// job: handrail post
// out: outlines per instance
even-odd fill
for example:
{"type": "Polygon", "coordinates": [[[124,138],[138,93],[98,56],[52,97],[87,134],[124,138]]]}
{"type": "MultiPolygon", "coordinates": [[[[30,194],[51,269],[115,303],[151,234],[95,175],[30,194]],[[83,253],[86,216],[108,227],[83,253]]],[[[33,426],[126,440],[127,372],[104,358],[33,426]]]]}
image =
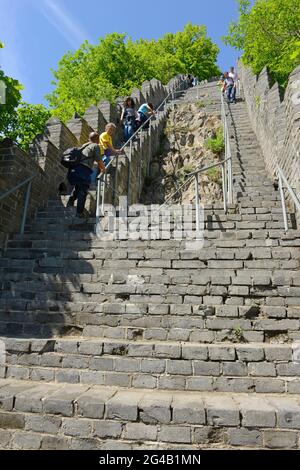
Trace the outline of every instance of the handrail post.
{"type": "Polygon", "coordinates": [[[232,173],[232,161],[231,154],[228,161],[228,199],[229,204],[232,204],[233,202],[233,190],[232,173]]]}
{"type": "Polygon", "coordinates": [[[101,193],[102,185],[101,174],[98,178],[97,198],[96,207],[96,218],[99,218],[100,216],[100,205],[101,193]]]}
{"type": "Polygon", "coordinates": [[[151,119],[149,122],[149,130],[148,137],[149,141],[148,154],[147,171],[147,175],[148,177],[150,172],[150,168],[152,153],[152,132],[151,119]]]}
{"type": "Polygon", "coordinates": [[[227,198],[226,183],[226,179],[225,175],[226,175],[225,163],[221,166],[222,174],[222,182],[223,196],[224,212],[227,213],[227,198]]]}
{"type": "Polygon", "coordinates": [[[195,176],[195,189],[196,207],[196,230],[199,234],[200,230],[200,206],[199,201],[200,203],[199,190],[199,180],[198,173],[196,173],[195,176]]]}
{"type": "Polygon", "coordinates": [[[281,201],[283,214],[284,224],[285,231],[288,231],[288,225],[287,216],[285,199],[283,187],[282,180],[282,178],[280,174],[278,174],[279,180],[279,186],[281,201]]]}
{"type": "Polygon", "coordinates": [[[30,180],[28,184],[27,190],[26,193],[24,207],[22,220],[20,233],[21,233],[22,236],[24,233],[26,221],[28,208],[30,196],[32,184],[32,180],[30,180]]]}
{"type": "Polygon", "coordinates": [[[130,206],[131,202],[131,170],[132,152],[132,141],[130,141],[130,150],[128,162],[128,177],[127,188],[127,192],[128,206],[130,206]]]}
{"type": "Polygon", "coordinates": [[[171,97],[172,101],[172,108],[174,111],[174,85],[172,88],[172,93],[171,97]]]}
{"type": "Polygon", "coordinates": [[[107,172],[105,172],[104,179],[102,187],[102,199],[101,204],[102,202],[102,206],[101,213],[102,211],[102,216],[104,216],[105,202],[105,191],[107,183],[107,172]]]}
{"type": "Polygon", "coordinates": [[[142,162],[141,155],[139,156],[138,167],[138,198],[140,199],[141,194],[142,180],[142,162]]]}
{"type": "Polygon", "coordinates": [[[116,206],[117,204],[117,193],[118,175],[118,169],[119,157],[117,154],[116,158],[116,162],[114,174],[113,173],[114,180],[113,189],[114,187],[113,196],[113,205],[116,206]]]}

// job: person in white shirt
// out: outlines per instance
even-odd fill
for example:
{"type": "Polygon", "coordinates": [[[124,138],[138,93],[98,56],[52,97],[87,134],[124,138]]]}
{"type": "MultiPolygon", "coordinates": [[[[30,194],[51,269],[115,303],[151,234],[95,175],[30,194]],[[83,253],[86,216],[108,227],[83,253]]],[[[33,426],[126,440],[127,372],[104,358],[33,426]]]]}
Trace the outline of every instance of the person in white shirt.
{"type": "Polygon", "coordinates": [[[228,74],[231,79],[232,77],[233,83],[234,81],[234,86],[231,93],[231,102],[236,102],[236,96],[238,80],[238,76],[236,72],[234,67],[231,67],[230,70],[229,74],[228,74]]]}

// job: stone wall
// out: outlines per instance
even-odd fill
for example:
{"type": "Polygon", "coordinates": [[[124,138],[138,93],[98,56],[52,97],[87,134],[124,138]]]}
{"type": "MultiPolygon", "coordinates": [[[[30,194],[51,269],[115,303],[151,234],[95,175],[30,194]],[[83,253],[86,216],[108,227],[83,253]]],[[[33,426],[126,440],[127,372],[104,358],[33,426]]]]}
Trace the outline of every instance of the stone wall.
{"type": "MultiPolygon", "coordinates": [[[[102,133],[107,122],[115,122],[117,126],[116,142],[121,141],[122,135],[122,129],[120,125],[121,104],[125,98],[119,98],[115,105],[105,101],[89,108],[82,118],[75,118],[64,124],[57,119],[52,118],[47,122],[44,134],[37,137],[30,146],[30,151],[26,153],[10,140],[6,139],[0,143],[0,193],[6,192],[33,174],[36,175],[33,182],[28,214],[29,218],[34,216],[36,209],[45,205],[49,197],[56,194],[59,184],[66,179],[66,171],[60,164],[60,154],[67,148],[80,145],[87,141],[89,133],[93,130],[102,133]]],[[[129,158],[120,157],[121,163],[118,168],[118,189],[122,194],[126,193],[128,185],[128,176],[130,171],[133,190],[131,196],[131,203],[138,202],[138,190],[137,177],[141,160],[145,163],[150,152],[155,152],[159,144],[159,137],[163,127],[166,114],[166,110],[161,113],[153,123],[151,137],[145,131],[139,141],[134,145],[130,165],[129,158]]],[[[0,247],[8,234],[16,232],[20,229],[27,186],[24,186],[0,201],[0,247]]],[[[143,101],[152,101],[155,106],[161,103],[173,87],[185,88],[185,84],[178,75],[165,86],[155,79],[143,83],[141,90],[135,89],[132,94],[138,107],[143,101]]],[[[129,156],[127,148],[124,155],[129,156]]]]}
{"type": "Polygon", "coordinates": [[[244,96],[247,106],[251,123],[256,134],[262,150],[268,172],[271,176],[276,177],[276,163],[280,166],[287,178],[291,186],[300,194],[300,156],[299,152],[300,146],[300,66],[293,71],[289,78],[288,85],[284,93],[277,83],[274,83],[266,68],[261,72],[259,76],[255,75],[241,64],[239,66],[239,74],[244,96]]]}

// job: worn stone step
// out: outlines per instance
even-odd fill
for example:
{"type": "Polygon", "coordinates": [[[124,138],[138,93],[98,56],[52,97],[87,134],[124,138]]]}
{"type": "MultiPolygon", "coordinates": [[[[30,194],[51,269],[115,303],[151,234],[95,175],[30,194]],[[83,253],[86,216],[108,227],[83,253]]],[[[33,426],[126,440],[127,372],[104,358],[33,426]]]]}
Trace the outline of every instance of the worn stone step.
{"type": "Polygon", "coordinates": [[[135,391],[121,390],[111,387],[57,384],[36,385],[32,383],[3,380],[0,385],[1,408],[0,420],[5,426],[4,447],[13,449],[78,448],[124,449],[137,448],[138,445],[164,443],[179,445],[193,445],[218,443],[259,448],[294,448],[298,446],[300,405],[298,397],[286,397],[279,395],[253,395],[229,393],[210,393],[143,390],[135,391]]]}
{"type": "Polygon", "coordinates": [[[39,381],[93,384],[137,388],[189,390],[207,390],[259,393],[299,393],[300,385],[300,344],[287,345],[255,343],[251,344],[237,344],[227,343],[210,345],[194,343],[159,341],[126,341],[101,339],[95,340],[81,340],[77,338],[66,340],[58,340],[10,339],[2,338],[6,348],[6,355],[2,365],[4,378],[39,381]]]}
{"type": "MultiPolygon", "coordinates": [[[[28,310],[22,312],[20,302],[16,303],[15,308],[10,311],[9,315],[5,314],[1,315],[0,330],[1,334],[5,336],[25,335],[51,337],[57,335],[83,335],[87,337],[130,338],[151,339],[161,339],[208,342],[220,342],[229,341],[234,342],[241,337],[248,342],[278,342],[295,341],[300,340],[299,327],[299,307],[291,307],[293,318],[275,318],[276,313],[283,310],[277,307],[267,308],[271,316],[274,311],[274,317],[262,317],[258,315],[258,308],[249,306],[239,307],[244,316],[240,317],[235,316],[215,316],[211,307],[203,306],[195,306],[189,315],[182,315],[187,310],[181,306],[176,308],[171,306],[171,313],[167,313],[170,307],[166,305],[152,304],[149,313],[132,313],[144,311],[144,304],[132,304],[131,313],[124,312],[125,306],[109,304],[108,313],[100,312],[97,302],[90,303],[87,307],[84,303],[62,303],[61,311],[57,311],[57,302],[48,302],[48,311],[43,301],[44,308],[39,307],[36,311],[28,310]],[[56,312],[51,311],[51,305],[56,306],[56,312]]],[[[219,306],[216,311],[223,312],[229,310],[234,315],[237,310],[233,310],[232,306],[219,306]]],[[[293,300],[298,305],[298,300],[293,300]]]]}

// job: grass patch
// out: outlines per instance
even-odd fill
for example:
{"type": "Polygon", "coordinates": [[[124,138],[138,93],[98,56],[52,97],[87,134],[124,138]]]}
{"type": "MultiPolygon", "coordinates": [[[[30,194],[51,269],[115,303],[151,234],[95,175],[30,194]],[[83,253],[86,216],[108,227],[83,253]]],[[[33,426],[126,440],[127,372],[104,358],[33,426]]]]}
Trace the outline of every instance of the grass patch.
{"type": "Polygon", "coordinates": [[[205,107],[205,103],[202,101],[197,101],[195,104],[195,106],[199,109],[201,109],[205,107]]]}
{"type": "Polygon", "coordinates": [[[216,167],[215,167],[207,170],[207,175],[211,181],[215,182],[216,183],[220,183],[221,179],[221,172],[220,168],[216,167]]]}
{"type": "Polygon", "coordinates": [[[223,129],[221,126],[216,132],[214,136],[207,140],[206,141],[204,145],[206,149],[210,150],[215,154],[219,156],[221,155],[225,148],[224,143],[223,129]]]}

